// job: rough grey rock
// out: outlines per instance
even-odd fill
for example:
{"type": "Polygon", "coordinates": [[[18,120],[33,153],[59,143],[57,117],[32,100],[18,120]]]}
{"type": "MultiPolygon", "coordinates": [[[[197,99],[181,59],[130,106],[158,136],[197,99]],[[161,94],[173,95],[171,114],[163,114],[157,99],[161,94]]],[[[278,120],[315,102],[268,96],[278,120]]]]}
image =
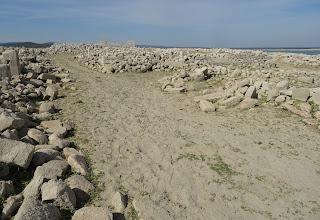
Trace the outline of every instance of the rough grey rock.
{"type": "Polygon", "coordinates": [[[81,220],[96,219],[110,220],[112,219],[111,214],[107,208],[101,207],[85,207],[76,211],[73,217],[72,216],[72,220],[81,220]]]}
{"type": "Polygon", "coordinates": [[[27,135],[34,140],[39,144],[46,144],[48,143],[48,139],[46,135],[41,131],[37,129],[33,128],[31,128],[30,130],[29,128],[27,135]]]}
{"type": "Polygon", "coordinates": [[[289,85],[289,84],[288,80],[284,80],[280,81],[278,84],[277,82],[276,88],[279,90],[284,90],[288,89],[289,85]]]}
{"type": "Polygon", "coordinates": [[[239,108],[243,110],[253,108],[258,102],[258,100],[256,99],[246,98],[239,104],[239,108]]]}
{"type": "Polygon", "coordinates": [[[36,167],[36,166],[40,166],[45,163],[51,160],[53,160],[59,156],[60,156],[60,152],[56,150],[52,149],[39,149],[34,152],[33,157],[31,162],[31,166],[36,167]]]}
{"type": "Polygon", "coordinates": [[[52,160],[46,163],[41,166],[37,167],[37,168],[34,174],[34,177],[39,176],[41,176],[45,178],[46,179],[54,179],[60,177],[64,174],[65,174],[69,167],[68,163],[66,161],[62,160],[52,160]]]}
{"type": "Polygon", "coordinates": [[[34,146],[29,144],[18,141],[16,141],[8,139],[0,138],[0,162],[4,162],[4,163],[17,165],[24,168],[27,168],[31,162],[34,150],[34,146]]]}
{"type": "Polygon", "coordinates": [[[210,94],[205,95],[201,96],[198,96],[194,98],[195,103],[196,102],[200,102],[202,100],[210,101],[211,102],[215,102],[224,97],[224,94],[222,93],[212,93],[210,94]]]}
{"type": "Polygon", "coordinates": [[[256,88],[255,86],[250,86],[247,90],[245,94],[245,97],[248,98],[256,98],[258,97],[257,93],[256,88]]]}
{"type": "Polygon", "coordinates": [[[70,156],[74,154],[81,155],[83,156],[84,155],[80,153],[80,152],[73,148],[67,148],[69,147],[63,149],[63,153],[66,159],[70,156]]]}
{"type": "Polygon", "coordinates": [[[69,210],[74,210],[76,206],[76,198],[75,194],[69,186],[61,180],[50,180],[42,185],[41,189],[42,197],[42,201],[53,201],[53,204],[61,208],[69,210]]]}
{"type": "Polygon", "coordinates": [[[2,215],[1,214],[1,219],[10,219],[16,212],[21,205],[23,201],[23,197],[20,193],[19,195],[13,196],[8,197],[5,202],[3,206],[2,215]]]}
{"type": "Polygon", "coordinates": [[[57,85],[49,85],[46,89],[44,94],[44,98],[47,98],[48,97],[51,101],[57,98],[58,97],[58,93],[59,89],[57,85]]]}
{"type": "Polygon", "coordinates": [[[11,195],[14,194],[14,189],[13,182],[11,181],[0,181],[0,197],[5,198],[6,198],[11,195]]]}
{"type": "Polygon", "coordinates": [[[191,79],[197,81],[201,81],[205,79],[205,76],[208,72],[208,68],[206,67],[201,67],[203,68],[195,69],[193,72],[189,73],[191,79]]]}
{"type": "Polygon", "coordinates": [[[14,220],[59,220],[61,219],[61,215],[59,209],[54,206],[55,205],[49,204],[45,204],[34,198],[25,198],[18,212],[14,218],[14,220]]]}
{"type": "Polygon", "coordinates": [[[295,100],[303,101],[304,102],[308,100],[306,99],[308,99],[310,95],[310,91],[309,88],[294,88],[292,91],[292,98],[295,100]]]}
{"type": "Polygon", "coordinates": [[[51,102],[42,102],[39,107],[39,113],[45,113],[47,112],[52,114],[55,113],[56,109],[54,104],[51,102]]]}
{"type": "Polygon", "coordinates": [[[75,172],[79,173],[84,176],[88,174],[89,170],[89,169],[84,157],[81,155],[75,154],[71,154],[67,159],[68,163],[75,172]]]}
{"type": "Polygon", "coordinates": [[[89,200],[90,196],[89,194],[91,190],[95,189],[94,188],[93,184],[89,182],[86,178],[80,175],[73,175],[65,180],[65,181],[70,188],[72,189],[75,194],[77,202],[77,208],[83,207],[88,200],[89,200]]]}
{"type": "Polygon", "coordinates": [[[18,141],[19,140],[18,133],[16,129],[9,129],[5,130],[4,132],[2,132],[1,136],[5,138],[14,140],[18,141]]]}
{"type": "Polygon", "coordinates": [[[240,96],[241,95],[237,95],[232,97],[231,97],[221,102],[221,105],[227,107],[225,108],[229,108],[239,104],[241,101],[243,97],[242,95],[240,96]]]}
{"type": "Polygon", "coordinates": [[[205,100],[201,100],[199,103],[199,106],[202,111],[207,113],[209,112],[213,112],[217,109],[216,108],[211,102],[205,100]]]}
{"type": "Polygon", "coordinates": [[[67,132],[67,129],[64,127],[63,126],[60,120],[51,120],[49,121],[42,121],[40,125],[44,128],[45,128],[47,132],[51,133],[55,133],[60,137],[64,137],[67,132]]]}
{"type": "Polygon", "coordinates": [[[123,213],[125,209],[127,206],[128,201],[128,197],[120,192],[116,192],[112,197],[111,202],[112,207],[113,205],[113,211],[117,213],[123,213]]]}
{"type": "Polygon", "coordinates": [[[8,112],[2,112],[0,116],[0,131],[3,131],[7,129],[18,129],[22,128],[25,124],[25,120],[22,120],[24,119],[18,117],[16,114],[8,112]]]}

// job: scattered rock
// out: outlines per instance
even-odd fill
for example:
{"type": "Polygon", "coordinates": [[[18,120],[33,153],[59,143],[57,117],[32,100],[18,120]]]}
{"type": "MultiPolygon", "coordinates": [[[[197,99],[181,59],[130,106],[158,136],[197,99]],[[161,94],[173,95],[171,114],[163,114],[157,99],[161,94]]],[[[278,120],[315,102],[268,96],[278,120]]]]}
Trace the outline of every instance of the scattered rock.
{"type": "Polygon", "coordinates": [[[0,197],[5,198],[6,198],[11,195],[14,194],[14,187],[12,181],[0,181],[0,197]]]}
{"type": "Polygon", "coordinates": [[[201,100],[199,103],[199,106],[202,111],[207,113],[209,112],[213,112],[217,109],[216,108],[211,102],[205,100],[201,100]]]}
{"type": "Polygon", "coordinates": [[[27,169],[32,159],[33,154],[34,150],[34,146],[32,145],[21,142],[8,139],[6,139],[0,138],[0,162],[3,162],[9,164],[13,164],[27,169]]]}
{"type": "Polygon", "coordinates": [[[294,88],[292,91],[292,97],[294,100],[298,100],[301,101],[306,102],[310,95],[310,90],[307,88],[294,88]]]}
{"type": "Polygon", "coordinates": [[[89,182],[86,178],[80,175],[73,175],[65,180],[65,181],[70,188],[72,189],[75,194],[77,202],[77,208],[82,207],[83,207],[88,200],[89,200],[90,196],[89,194],[94,188],[93,184],[89,182]]]}
{"type": "Polygon", "coordinates": [[[21,205],[23,201],[23,196],[19,194],[20,195],[12,196],[8,197],[5,202],[3,206],[2,215],[1,214],[1,219],[9,219],[16,213],[18,209],[21,205]]]}
{"type": "Polygon", "coordinates": [[[42,201],[54,201],[53,204],[61,208],[69,210],[74,210],[76,206],[76,198],[74,193],[67,184],[66,184],[61,180],[50,180],[42,185],[41,189],[42,197],[42,201]]]}
{"type": "Polygon", "coordinates": [[[46,135],[41,131],[37,129],[31,128],[33,129],[29,129],[27,134],[29,134],[27,135],[38,143],[41,144],[46,144],[48,143],[48,139],[46,135]]]}
{"type": "Polygon", "coordinates": [[[123,213],[125,209],[127,206],[128,201],[128,197],[119,192],[116,192],[113,196],[111,202],[111,203],[113,207],[113,211],[117,213],[123,213]]]}
{"type": "Polygon", "coordinates": [[[59,209],[54,206],[55,205],[42,203],[40,201],[34,198],[25,198],[18,212],[14,218],[14,220],[59,220],[61,219],[61,215],[59,209]]]}
{"type": "Polygon", "coordinates": [[[86,162],[84,157],[81,155],[75,154],[71,154],[67,159],[68,163],[75,172],[79,173],[84,176],[88,174],[89,170],[86,162]]]}

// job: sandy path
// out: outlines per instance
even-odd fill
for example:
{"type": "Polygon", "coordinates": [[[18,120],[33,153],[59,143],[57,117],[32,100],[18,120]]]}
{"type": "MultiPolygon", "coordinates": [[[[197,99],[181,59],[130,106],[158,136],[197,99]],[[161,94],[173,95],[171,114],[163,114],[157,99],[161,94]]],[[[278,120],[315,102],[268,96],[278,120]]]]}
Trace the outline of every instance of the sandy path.
{"type": "Polygon", "coordinates": [[[164,94],[157,88],[155,83],[163,74],[159,73],[104,75],[80,66],[67,57],[59,56],[55,58],[57,64],[71,71],[71,76],[76,79],[77,92],[70,91],[65,99],[60,100],[64,117],[74,120],[78,126],[77,137],[83,139],[82,147],[90,150],[92,159],[97,169],[105,173],[101,180],[105,185],[105,190],[102,194],[101,205],[108,206],[111,190],[119,188],[126,191],[133,197],[140,215],[144,220],[155,219],[218,219],[320,219],[320,136],[318,131],[304,125],[298,118],[278,109],[258,108],[244,112],[233,110],[222,113],[206,114],[200,111],[192,101],[193,94],[164,94]]]}

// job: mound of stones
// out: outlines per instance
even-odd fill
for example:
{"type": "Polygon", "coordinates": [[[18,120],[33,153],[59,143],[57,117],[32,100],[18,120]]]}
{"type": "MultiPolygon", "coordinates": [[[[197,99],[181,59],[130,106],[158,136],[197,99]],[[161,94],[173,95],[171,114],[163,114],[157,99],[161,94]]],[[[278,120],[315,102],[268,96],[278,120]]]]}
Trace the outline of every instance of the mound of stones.
{"type": "MultiPolygon", "coordinates": [[[[46,57],[48,51],[40,49],[26,49],[0,48],[0,155],[0,202],[1,219],[30,220],[64,219],[63,213],[67,212],[73,215],[72,219],[112,219],[112,214],[107,208],[85,207],[90,198],[90,192],[96,188],[87,178],[91,172],[83,154],[75,148],[67,138],[72,134],[73,124],[67,121],[62,122],[58,117],[59,108],[53,103],[58,97],[64,81],[69,81],[68,75],[60,68],[54,67],[46,57]]],[[[114,198],[114,211],[122,213],[127,201],[123,200],[123,195],[117,192],[114,198]]]]}
{"type": "Polygon", "coordinates": [[[232,108],[237,108],[243,110],[263,105],[270,104],[289,111],[302,117],[307,124],[318,125],[320,97],[320,80],[319,75],[320,57],[297,54],[275,53],[268,53],[256,50],[210,49],[174,48],[145,48],[118,46],[112,46],[105,44],[55,44],[49,49],[54,53],[67,51],[76,54],[75,58],[83,65],[100,72],[107,73],[168,71],[170,74],[158,81],[162,91],[169,93],[184,93],[188,91],[198,93],[194,99],[195,103],[198,103],[200,109],[205,112],[212,112],[232,108]],[[199,85],[205,84],[200,91],[195,87],[199,85]],[[284,66],[289,64],[290,68],[284,66]],[[283,67],[277,64],[284,64],[283,67]]]}

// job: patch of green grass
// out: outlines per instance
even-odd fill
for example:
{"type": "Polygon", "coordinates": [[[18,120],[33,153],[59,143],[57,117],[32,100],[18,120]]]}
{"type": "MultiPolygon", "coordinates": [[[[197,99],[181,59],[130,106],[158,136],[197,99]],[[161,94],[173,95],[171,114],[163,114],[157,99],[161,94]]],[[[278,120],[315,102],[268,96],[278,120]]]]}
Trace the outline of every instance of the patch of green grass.
{"type": "Polygon", "coordinates": [[[319,106],[312,101],[309,101],[309,103],[311,107],[311,111],[310,112],[312,116],[313,118],[315,113],[315,112],[319,111],[319,106]]]}
{"type": "Polygon", "coordinates": [[[198,160],[201,161],[205,161],[206,157],[205,155],[197,155],[189,153],[183,153],[185,154],[180,154],[176,160],[177,161],[181,160],[182,159],[186,159],[194,161],[198,160]]]}
{"type": "Polygon", "coordinates": [[[131,205],[128,210],[126,214],[126,219],[129,220],[139,220],[139,218],[138,213],[132,205],[131,205]]]}
{"type": "Polygon", "coordinates": [[[209,167],[216,172],[221,176],[226,177],[228,177],[239,174],[237,173],[239,172],[234,171],[228,164],[224,162],[220,156],[215,157],[216,163],[208,163],[209,167]]]}
{"type": "Polygon", "coordinates": [[[228,177],[239,174],[239,173],[233,170],[228,164],[224,162],[221,156],[217,155],[213,157],[208,156],[204,155],[198,155],[190,153],[183,153],[185,154],[180,154],[176,161],[178,161],[182,159],[187,159],[191,161],[197,161],[206,162],[210,169],[218,173],[219,175],[224,177],[228,177]]]}

